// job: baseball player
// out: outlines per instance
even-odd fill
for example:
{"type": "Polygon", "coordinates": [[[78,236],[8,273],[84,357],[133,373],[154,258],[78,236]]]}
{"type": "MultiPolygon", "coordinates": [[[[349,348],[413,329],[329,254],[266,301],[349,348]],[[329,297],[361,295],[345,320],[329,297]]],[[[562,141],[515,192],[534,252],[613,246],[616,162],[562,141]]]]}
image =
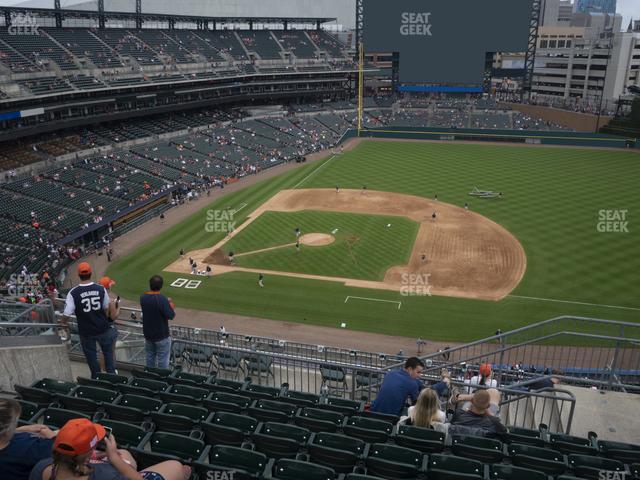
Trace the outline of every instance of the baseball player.
{"type": "Polygon", "coordinates": [[[367,186],[365,185],[363,185],[361,193],[365,195],[366,195],[367,191],[367,186]]]}
{"type": "Polygon", "coordinates": [[[301,231],[299,227],[296,227],[295,230],[295,234],[297,240],[300,237],[301,233],[301,231]]]}
{"type": "Polygon", "coordinates": [[[464,207],[465,211],[467,212],[469,211],[469,207],[467,202],[465,202],[464,207]]]}
{"type": "Polygon", "coordinates": [[[298,254],[300,251],[300,242],[298,239],[296,242],[296,250],[298,254]]]}
{"type": "Polygon", "coordinates": [[[258,284],[262,289],[264,286],[264,275],[261,273],[260,272],[258,279],[258,284]]]}
{"type": "Polygon", "coordinates": [[[340,189],[339,185],[336,185],[336,193],[339,193],[340,189]]]}
{"type": "Polygon", "coordinates": [[[197,264],[198,263],[194,262],[193,263],[191,266],[191,272],[194,276],[195,275],[198,273],[197,268],[197,264]]]}
{"type": "Polygon", "coordinates": [[[184,258],[184,249],[181,249],[179,253],[180,257],[180,258],[184,258]]]}
{"type": "Polygon", "coordinates": [[[206,276],[209,277],[211,276],[212,269],[210,265],[207,265],[206,270],[206,276]]]}
{"type": "Polygon", "coordinates": [[[233,251],[230,251],[228,255],[229,261],[231,265],[233,265],[235,264],[235,260],[234,253],[233,251]]]}
{"type": "Polygon", "coordinates": [[[437,216],[436,212],[434,211],[432,214],[432,221],[435,221],[437,216]]]}
{"type": "Polygon", "coordinates": [[[435,202],[439,201],[438,200],[438,196],[439,195],[435,194],[434,199],[435,202]]]}
{"type": "Polygon", "coordinates": [[[427,259],[426,254],[423,253],[421,256],[421,260],[423,264],[427,262],[427,259]]]}

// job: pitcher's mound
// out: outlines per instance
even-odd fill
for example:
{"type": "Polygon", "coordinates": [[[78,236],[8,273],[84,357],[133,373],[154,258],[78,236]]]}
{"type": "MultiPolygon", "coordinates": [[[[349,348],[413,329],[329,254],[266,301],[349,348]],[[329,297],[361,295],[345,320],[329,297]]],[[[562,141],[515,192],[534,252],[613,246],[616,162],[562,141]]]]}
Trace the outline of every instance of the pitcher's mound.
{"type": "Polygon", "coordinates": [[[310,233],[301,236],[299,240],[301,244],[309,246],[323,246],[328,245],[334,242],[335,238],[330,234],[318,233],[310,233]]]}

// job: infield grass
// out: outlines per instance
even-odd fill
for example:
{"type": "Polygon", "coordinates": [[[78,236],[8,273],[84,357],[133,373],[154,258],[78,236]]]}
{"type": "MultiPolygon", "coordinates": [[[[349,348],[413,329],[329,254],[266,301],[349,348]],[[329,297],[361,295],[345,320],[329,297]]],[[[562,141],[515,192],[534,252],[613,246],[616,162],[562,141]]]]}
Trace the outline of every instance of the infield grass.
{"type": "MultiPolygon", "coordinates": [[[[225,235],[205,232],[206,209],[236,208],[247,203],[235,220],[242,222],[245,216],[283,188],[362,188],[405,193],[432,198],[437,193],[439,200],[461,206],[468,201],[470,208],[503,225],[520,240],[528,257],[525,277],[509,298],[496,302],[440,297],[404,297],[393,292],[346,287],[337,283],[266,275],[264,289],[259,288],[254,274],[235,272],[206,280],[197,291],[164,287],[179,306],[335,327],[345,320],[351,329],[451,341],[467,341],[491,335],[498,327],[504,331],[564,314],[640,322],[640,194],[640,157],[634,153],[597,150],[400,142],[364,142],[354,150],[321,163],[312,164],[227,195],[112,265],[107,273],[117,280],[116,293],[134,300],[146,289],[147,279],[176,259],[179,251],[210,247],[225,235]],[[601,210],[625,211],[628,233],[600,233],[597,229],[601,210]],[[467,195],[474,186],[504,192],[502,200],[482,200],[467,195]],[[401,301],[402,307],[374,302],[344,302],[347,295],[401,301]],[[556,303],[551,299],[577,303],[556,303]]],[[[164,272],[165,285],[182,275],[164,272]]]]}
{"type": "Polygon", "coordinates": [[[303,235],[307,233],[323,233],[333,235],[335,239],[334,243],[322,247],[301,245],[299,252],[292,246],[254,253],[237,257],[237,265],[243,267],[347,278],[383,281],[387,268],[408,263],[419,225],[411,220],[395,216],[383,216],[317,211],[282,212],[266,211],[223,246],[222,250],[227,254],[231,251],[238,254],[295,243],[294,228],[299,227],[303,235]]]}

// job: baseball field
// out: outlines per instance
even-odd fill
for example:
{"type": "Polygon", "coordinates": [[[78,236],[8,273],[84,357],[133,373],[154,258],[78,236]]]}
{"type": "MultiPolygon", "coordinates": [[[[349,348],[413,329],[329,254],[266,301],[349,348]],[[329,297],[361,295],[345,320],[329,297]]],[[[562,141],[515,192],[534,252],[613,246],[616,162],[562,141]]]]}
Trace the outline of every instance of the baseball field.
{"type": "Polygon", "coordinates": [[[636,225],[640,204],[640,163],[637,154],[620,151],[515,146],[378,141],[369,140],[346,152],[293,170],[222,197],[113,264],[106,274],[118,279],[118,294],[135,301],[153,273],[161,273],[165,279],[165,292],[181,307],[335,327],[345,322],[348,329],[449,341],[469,341],[563,314],[632,321],[640,321],[640,237],[636,225]],[[188,257],[196,261],[196,273],[211,267],[212,276],[194,274],[188,257]],[[469,194],[477,190],[492,192],[491,199],[469,194]]]}

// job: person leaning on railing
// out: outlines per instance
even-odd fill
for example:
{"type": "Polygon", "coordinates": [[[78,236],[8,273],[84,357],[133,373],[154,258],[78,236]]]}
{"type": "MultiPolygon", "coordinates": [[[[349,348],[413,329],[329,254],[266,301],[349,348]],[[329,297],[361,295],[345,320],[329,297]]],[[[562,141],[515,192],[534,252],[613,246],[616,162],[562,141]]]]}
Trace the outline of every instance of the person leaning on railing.
{"type": "Polygon", "coordinates": [[[49,457],[55,435],[49,428],[43,425],[32,425],[17,427],[21,412],[20,404],[15,399],[0,399],[0,477],[4,479],[21,480],[27,480],[33,467],[41,460],[49,457]]]}

